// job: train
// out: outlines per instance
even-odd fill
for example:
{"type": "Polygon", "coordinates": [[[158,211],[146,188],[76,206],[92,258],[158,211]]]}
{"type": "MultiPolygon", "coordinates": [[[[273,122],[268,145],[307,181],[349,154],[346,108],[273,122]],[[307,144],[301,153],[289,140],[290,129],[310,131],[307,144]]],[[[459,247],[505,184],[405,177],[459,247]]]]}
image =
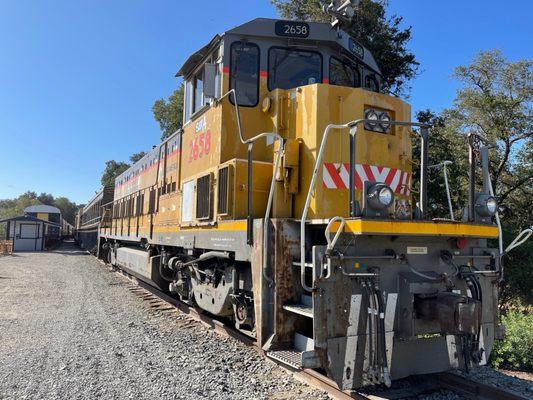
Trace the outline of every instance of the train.
{"type": "Polygon", "coordinates": [[[95,194],[86,204],[78,210],[75,220],[74,239],[82,249],[89,251],[91,253],[96,254],[98,249],[98,230],[102,217],[102,207],[113,201],[114,191],[114,185],[106,185],[99,189],[95,194]]]}
{"type": "Polygon", "coordinates": [[[411,107],[403,100],[380,92],[382,82],[380,69],[370,51],[336,24],[257,18],[215,36],[185,61],[176,74],[185,82],[183,128],[161,142],[116,179],[109,202],[98,200],[99,215],[85,219],[77,233],[81,238],[89,228],[98,258],[210,315],[232,324],[237,330],[252,338],[268,357],[295,370],[312,369],[330,378],[343,390],[352,390],[366,385],[383,384],[412,375],[432,373],[458,368],[468,369],[487,363],[495,341],[503,335],[498,313],[498,285],[503,276],[501,234],[497,218],[497,206],[488,171],[488,148],[473,135],[465,139],[465,150],[470,156],[468,203],[459,217],[430,218],[428,199],[428,165],[430,126],[411,120],[411,107]]]}

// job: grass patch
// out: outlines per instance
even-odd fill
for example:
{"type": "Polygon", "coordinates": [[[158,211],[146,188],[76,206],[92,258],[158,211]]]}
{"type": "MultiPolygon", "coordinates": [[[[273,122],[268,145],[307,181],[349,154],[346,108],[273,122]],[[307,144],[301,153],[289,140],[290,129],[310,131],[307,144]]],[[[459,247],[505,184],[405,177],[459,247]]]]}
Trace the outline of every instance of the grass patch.
{"type": "Polygon", "coordinates": [[[490,360],[493,367],[514,370],[529,371],[533,371],[533,314],[515,309],[510,309],[502,317],[502,323],[504,324],[506,334],[504,340],[496,341],[490,360]]]}

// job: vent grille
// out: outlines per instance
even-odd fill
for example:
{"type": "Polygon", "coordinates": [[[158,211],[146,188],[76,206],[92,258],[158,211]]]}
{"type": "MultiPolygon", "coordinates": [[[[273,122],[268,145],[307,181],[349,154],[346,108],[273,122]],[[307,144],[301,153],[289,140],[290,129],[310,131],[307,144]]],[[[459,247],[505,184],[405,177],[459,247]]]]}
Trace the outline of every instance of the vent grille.
{"type": "Polygon", "coordinates": [[[218,185],[218,202],[217,209],[219,214],[228,214],[228,194],[229,172],[229,165],[219,170],[218,185]]]}
{"type": "Polygon", "coordinates": [[[211,175],[207,175],[197,179],[197,186],[196,209],[196,219],[206,219],[210,218],[211,190],[210,191],[211,181],[211,175]]]}

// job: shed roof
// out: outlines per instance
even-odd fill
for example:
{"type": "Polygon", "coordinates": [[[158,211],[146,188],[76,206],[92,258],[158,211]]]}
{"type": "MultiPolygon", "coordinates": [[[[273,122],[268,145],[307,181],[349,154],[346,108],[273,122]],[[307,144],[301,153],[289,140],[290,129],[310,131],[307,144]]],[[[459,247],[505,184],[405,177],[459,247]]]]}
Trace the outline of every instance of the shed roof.
{"type": "Polygon", "coordinates": [[[16,221],[35,222],[40,222],[45,224],[48,225],[56,227],[60,227],[60,224],[51,222],[35,217],[27,215],[22,215],[24,216],[18,216],[2,219],[0,219],[0,223],[12,221],[16,221]]]}
{"type": "Polygon", "coordinates": [[[60,209],[56,207],[48,205],[34,205],[32,206],[26,207],[24,210],[25,213],[30,213],[28,212],[35,213],[61,213],[60,209]]]}

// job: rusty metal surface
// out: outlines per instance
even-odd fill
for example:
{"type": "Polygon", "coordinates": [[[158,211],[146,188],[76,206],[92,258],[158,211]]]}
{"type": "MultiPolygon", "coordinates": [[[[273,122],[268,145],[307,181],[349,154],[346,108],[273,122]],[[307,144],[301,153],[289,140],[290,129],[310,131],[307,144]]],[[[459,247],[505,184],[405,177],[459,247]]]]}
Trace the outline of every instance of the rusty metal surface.
{"type": "Polygon", "coordinates": [[[296,224],[292,225],[286,221],[273,219],[273,232],[274,274],[273,278],[276,283],[275,299],[276,319],[275,331],[276,335],[276,341],[279,343],[285,343],[292,342],[293,338],[295,319],[293,315],[289,313],[281,311],[284,304],[297,302],[298,296],[294,285],[293,270],[292,266],[293,252],[292,250],[299,236],[296,224]]]}
{"type": "Polygon", "coordinates": [[[415,296],[415,309],[418,318],[433,320],[437,321],[440,326],[441,333],[452,334],[459,334],[466,333],[476,335],[479,331],[481,320],[481,302],[472,299],[462,295],[451,292],[443,292],[425,297],[415,296]]]}
{"type": "MultiPolygon", "coordinates": [[[[255,240],[251,252],[251,266],[253,290],[256,331],[256,337],[258,343],[261,347],[271,334],[270,328],[272,319],[270,302],[271,302],[267,284],[264,282],[262,270],[263,264],[263,248],[260,240],[255,240]]],[[[253,238],[261,238],[263,235],[263,229],[262,220],[255,220],[254,225],[253,238]]]]}

